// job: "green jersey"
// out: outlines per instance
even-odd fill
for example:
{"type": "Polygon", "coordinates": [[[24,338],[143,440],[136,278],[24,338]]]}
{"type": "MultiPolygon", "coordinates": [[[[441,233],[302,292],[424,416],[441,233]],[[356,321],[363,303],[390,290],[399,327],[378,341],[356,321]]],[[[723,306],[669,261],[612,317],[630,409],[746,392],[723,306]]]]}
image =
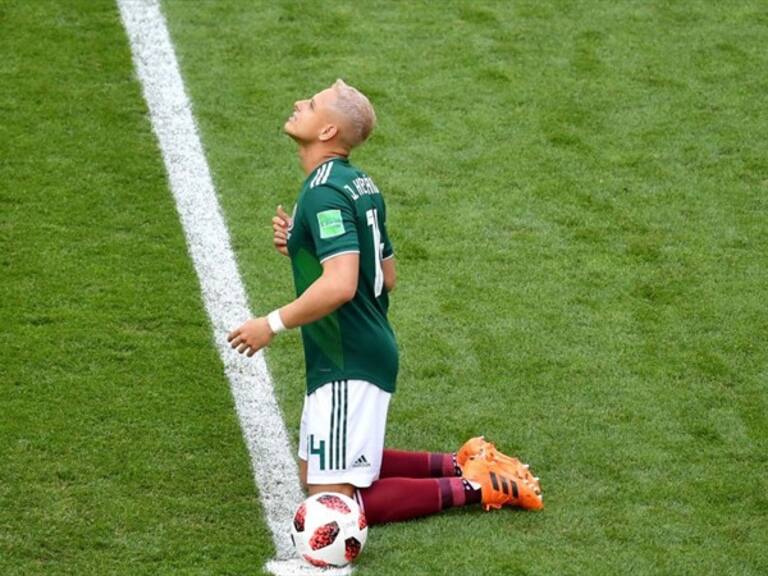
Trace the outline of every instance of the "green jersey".
{"type": "Polygon", "coordinates": [[[354,298],[326,317],[302,327],[302,336],[305,355],[308,394],[324,384],[337,380],[354,379],[365,380],[389,392],[394,392],[398,366],[398,353],[395,338],[387,319],[388,299],[383,280],[382,261],[393,256],[393,250],[386,231],[386,210],[383,198],[370,177],[343,158],[334,158],[318,166],[304,182],[295,207],[287,245],[292,265],[297,295],[301,295],[322,273],[322,263],[329,258],[347,253],[359,253],[359,279],[354,298]]]}

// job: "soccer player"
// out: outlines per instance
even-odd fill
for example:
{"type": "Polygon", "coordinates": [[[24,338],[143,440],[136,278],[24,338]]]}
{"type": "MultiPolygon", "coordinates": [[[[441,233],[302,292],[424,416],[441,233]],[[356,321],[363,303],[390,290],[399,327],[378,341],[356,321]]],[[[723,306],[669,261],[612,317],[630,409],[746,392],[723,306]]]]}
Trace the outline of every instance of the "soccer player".
{"type": "Polygon", "coordinates": [[[283,129],[298,145],[299,158],[306,176],[291,217],[279,205],[273,223],[275,249],[290,259],[298,298],[265,316],[249,320],[228,335],[232,347],[249,356],[269,344],[274,336],[287,329],[301,327],[306,367],[307,388],[300,429],[299,461],[301,478],[310,495],[328,490],[358,499],[370,524],[400,520],[433,513],[452,506],[480,503],[487,509],[508,505],[539,510],[543,505],[538,481],[518,460],[503,455],[481,438],[470,439],[457,454],[384,450],[388,405],[395,390],[398,367],[398,352],[395,337],[387,318],[389,295],[396,286],[395,255],[387,230],[387,214],[383,196],[371,177],[348,161],[351,150],[366,141],[377,120],[370,101],[359,91],[338,79],[333,85],[304,100],[297,101],[283,129]]]}

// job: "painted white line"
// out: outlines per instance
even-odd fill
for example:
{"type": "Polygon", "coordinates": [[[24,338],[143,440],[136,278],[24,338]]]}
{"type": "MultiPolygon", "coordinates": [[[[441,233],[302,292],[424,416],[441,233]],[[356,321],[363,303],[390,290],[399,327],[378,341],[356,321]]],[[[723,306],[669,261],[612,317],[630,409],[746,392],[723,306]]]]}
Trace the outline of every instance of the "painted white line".
{"type": "Polygon", "coordinates": [[[271,531],[278,561],[270,561],[268,568],[283,576],[308,573],[299,564],[290,540],[289,525],[295,508],[303,498],[298,479],[298,471],[267,367],[261,352],[250,359],[238,354],[229,347],[225,337],[231,329],[251,317],[246,295],[230,244],[228,232],[219,205],[167,28],[157,0],[116,0],[132,49],[134,64],[143,89],[191,256],[200,282],[204,304],[213,328],[214,338],[228,378],[268,525],[271,531]]]}
{"type": "Polygon", "coordinates": [[[276,576],[318,576],[319,573],[323,576],[347,576],[353,573],[352,568],[348,566],[343,568],[329,568],[319,569],[311,566],[298,558],[287,560],[269,561],[264,568],[276,576]]]}

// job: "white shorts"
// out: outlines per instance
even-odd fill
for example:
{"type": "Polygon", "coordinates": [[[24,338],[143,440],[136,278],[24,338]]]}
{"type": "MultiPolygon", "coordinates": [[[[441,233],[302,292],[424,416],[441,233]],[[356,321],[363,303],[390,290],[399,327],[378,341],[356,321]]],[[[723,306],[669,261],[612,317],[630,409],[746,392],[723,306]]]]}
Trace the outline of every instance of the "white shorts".
{"type": "Polygon", "coordinates": [[[381,466],[388,409],[391,394],[368,382],[360,380],[341,380],[323,385],[305,398],[301,422],[298,457],[307,462],[308,473],[307,484],[351,484],[359,488],[368,487],[378,478],[381,466]]]}

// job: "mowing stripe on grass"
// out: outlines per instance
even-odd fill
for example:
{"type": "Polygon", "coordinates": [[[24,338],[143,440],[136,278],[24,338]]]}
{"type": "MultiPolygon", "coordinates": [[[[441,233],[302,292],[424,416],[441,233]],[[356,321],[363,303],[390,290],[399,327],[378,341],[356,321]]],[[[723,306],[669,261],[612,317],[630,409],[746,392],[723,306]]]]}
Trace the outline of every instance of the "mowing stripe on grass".
{"type": "Polygon", "coordinates": [[[215,339],[230,385],[243,434],[250,455],[253,471],[278,558],[288,558],[294,555],[288,529],[294,509],[303,498],[298,481],[298,472],[279,407],[275,398],[271,379],[262,352],[249,359],[232,350],[226,340],[227,332],[251,316],[245,292],[230,245],[228,232],[219,205],[168,31],[157,0],[116,0],[130,41],[134,63],[145,96],[191,256],[200,282],[204,303],[212,325],[215,339]]]}

